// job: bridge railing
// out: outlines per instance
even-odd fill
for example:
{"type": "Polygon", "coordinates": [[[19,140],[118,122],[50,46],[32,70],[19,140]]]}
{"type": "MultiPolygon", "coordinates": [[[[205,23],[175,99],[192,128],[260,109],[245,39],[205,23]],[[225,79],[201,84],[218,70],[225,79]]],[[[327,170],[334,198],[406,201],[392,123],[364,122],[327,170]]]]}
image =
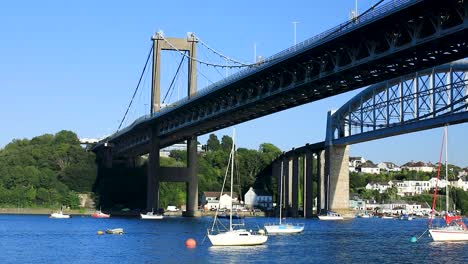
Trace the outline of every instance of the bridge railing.
{"type": "Polygon", "coordinates": [[[366,23],[369,23],[392,11],[395,11],[413,3],[423,1],[421,0],[392,0],[372,10],[353,19],[349,19],[330,29],[301,42],[289,48],[279,52],[267,58],[257,66],[253,66],[237,72],[225,78],[198,91],[196,95],[190,98],[188,97],[182,99],[175,102],[173,107],[167,107],[160,110],[160,112],[143,116],[137,119],[129,126],[117,132],[113,135],[111,137],[124,133],[139,123],[143,122],[150,119],[156,118],[171,111],[175,110],[184,105],[188,102],[204,96],[261,70],[270,66],[276,62],[290,57],[294,54],[299,53],[306,49],[309,49],[331,38],[350,31],[366,23]]]}

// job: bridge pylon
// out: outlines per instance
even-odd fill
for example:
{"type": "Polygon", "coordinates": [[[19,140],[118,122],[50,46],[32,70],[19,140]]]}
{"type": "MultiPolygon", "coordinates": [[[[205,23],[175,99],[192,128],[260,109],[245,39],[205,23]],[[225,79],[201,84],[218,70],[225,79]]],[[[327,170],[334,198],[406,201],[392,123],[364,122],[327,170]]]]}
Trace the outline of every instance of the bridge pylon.
{"type": "MultiPolygon", "coordinates": [[[[197,158],[197,136],[192,136],[187,141],[187,168],[177,168],[161,167],[159,153],[161,148],[159,130],[158,125],[154,125],[151,131],[150,148],[147,181],[147,210],[151,210],[154,208],[159,208],[159,190],[160,182],[186,182],[186,210],[183,216],[195,216],[197,212],[198,202],[197,158]]],[[[162,50],[176,50],[188,57],[188,75],[187,94],[189,98],[196,94],[196,44],[198,40],[190,33],[187,34],[187,38],[165,38],[161,32],[157,32],[152,38],[153,44],[153,61],[152,82],[151,105],[151,114],[158,113],[161,109],[160,97],[161,57],[162,50]]]]}

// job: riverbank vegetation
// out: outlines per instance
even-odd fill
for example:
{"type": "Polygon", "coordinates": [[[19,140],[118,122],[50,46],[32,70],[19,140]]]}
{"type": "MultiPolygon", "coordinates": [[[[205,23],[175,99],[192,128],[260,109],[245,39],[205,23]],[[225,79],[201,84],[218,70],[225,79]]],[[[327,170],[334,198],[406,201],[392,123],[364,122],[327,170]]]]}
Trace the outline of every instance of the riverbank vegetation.
{"type": "Polygon", "coordinates": [[[47,134],[29,139],[14,140],[0,151],[0,206],[5,207],[58,207],[62,205],[74,208],[79,206],[78,192],[91,192],[96,176],[96,169],[93,154],[85,151],[80,145],[75,133],[68,131],[60,131],[54,135],[47,134]]]}
{"type": "MultiPolygon", "coordinates": [[[[0,150],[0,207],[34,207],[57,208],[64,206],[76,209],[79,205],[78,193],[92,193],[96,199],[96,205],[105,208],[146,208],[146,186],[147,156],[140,157],[135,167],[118,164],[114,165],[112,169],[101,169],[98,176],[94,153],[87,151],[80,144],[77,135],[70,131],[61,131],[53,135],[47,134],[29,139],[14,140],[0,150]]],[[[205,147],[205,151],[198,154],[198,171],[199,193],[206,191],[220,191],[232,144],[232,138],[224,135],[220,141],[215,134],[211,134],[205,147]]],[[[274,160],[282,151],[272,144],[262,143],[258,150],[239,148],[236,154],[236,173],[240,180],[239,188],[236,192],[245,193],[251,185],[272,191],[271,180],[265,180],[266,177],[256,178],[257,174],[274,160]]],[[[185,183],[160,183],[160,207],[164,208],[168,205],[180,206],[185,204],[185,183]]],[[[161,157],[161,167],[183,167],[187,165],[186,151],[172,151],[169,157],[161,157]]]]}

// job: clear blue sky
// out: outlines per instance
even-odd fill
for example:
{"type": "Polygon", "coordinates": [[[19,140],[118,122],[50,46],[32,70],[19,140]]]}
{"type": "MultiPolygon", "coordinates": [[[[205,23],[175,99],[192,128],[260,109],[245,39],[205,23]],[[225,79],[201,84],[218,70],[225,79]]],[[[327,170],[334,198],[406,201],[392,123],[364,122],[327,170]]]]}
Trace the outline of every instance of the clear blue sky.
{"type": "MultiPolygon", "coordinates": [[[[162,29],[167,37],[184,37],[187,32],[194,32],[208,44],[227,55],[243,61],[253,61],[253,44],[257,45],[257,55],[269,56],[293,45],[293,21],[297,21],[297,38],[298,42],[313,36],[347,19],[355,4],[355,0],[301,1],[211,1],[58,1],[20,1],[5,1],[0,10],[0,87],[1,91],[0,118],[2,123],[0,131],[0,148],[15,138],[29,138],[46,133],[54,133],[63,129],[75,131],[80,137],[87,138],[101,137],[115,131],[132,95],[150,45],[150,36],[162,29]]],[[[285,150],[324,140],[327,110],[338,108],[357,92],[353,92],[298,107],[236,126],[238,144],[243,147],[256,148],[263,142],[270,142],[285,150]]],[[[399,164],[412,160],[430,161],[435,162],[438,158],[442,129],[428,131],[355,145],[351,146],[351,155],[358,155],[374,161],[393,161],[399,164]]],[[[450,162],[462,166],[468,166],[466,130],[466,124],[450,127],[450,162]]],[[[149,95],[140,92],[136,101],[142,111],[133,110],[131,121],[144,112],[149,103],[149,95]]],[[[359,7],[361,11],[377,1],[359,0],[359,7]]],[[[199,89],[209,83],[199,76],[199,89]]],[[[175,62],[168,61],[167,65],[177,65],[177,55],[171,54],[175,62]]],[[[217,135],[230,134],[231,129],[218,131],[217,135]]],[[[198,139],[205,143],[206,135],[198,139]]],[[[150,84],[146,77],[145,88],[150,84]]]]}

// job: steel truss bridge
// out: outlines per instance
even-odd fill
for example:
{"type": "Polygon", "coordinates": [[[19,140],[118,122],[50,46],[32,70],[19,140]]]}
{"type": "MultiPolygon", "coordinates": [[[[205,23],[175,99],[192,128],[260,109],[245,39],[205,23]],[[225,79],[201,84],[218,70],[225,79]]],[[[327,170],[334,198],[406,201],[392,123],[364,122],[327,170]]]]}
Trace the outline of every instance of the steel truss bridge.
{"type": "Polygon", "coordinates": [[[330,128],[327,128],[329,138],[327,143],[337,145],[343,144],[347,145],[380,138],[418,131],[442,126],[446,124],[456,124],[468,121],[468,60],[463,60],[447,64],[379,83],[371,86],[357,95],[330,116],[330,128]]]}
{"type": "MultiPolygon", "coordinates": [[[[302,156],[308,153],[317,153],[324,150],[327,145],[349,145],[369,141],[376,139],[415,132],[443,126],[447,124],[456,124],[468,122],[468,60],[460,60],[454,62],[386,81],[370,86],[355,96],[336,111],[330,111],[327,127],[326,140],[321,142],[310,144],[285,152],[272,162],[273,163],[296,156],[302,156]]],[[[270,174],[271,165],[259,174],[270,174]]]]}

